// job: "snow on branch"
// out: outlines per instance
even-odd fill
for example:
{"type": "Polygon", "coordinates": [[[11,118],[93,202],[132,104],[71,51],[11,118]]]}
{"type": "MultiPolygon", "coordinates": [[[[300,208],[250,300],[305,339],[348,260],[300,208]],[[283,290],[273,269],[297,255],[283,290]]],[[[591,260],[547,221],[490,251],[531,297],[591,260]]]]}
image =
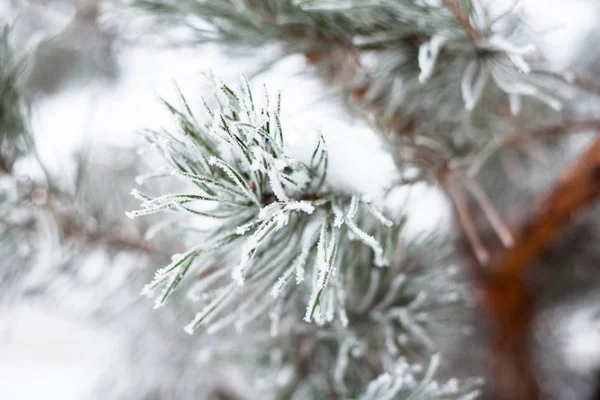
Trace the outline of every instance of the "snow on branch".
{"type": "Polygon", "coordinates": [[[228,321],[242,327],[250,315],[266,316],[278,301],[292,288],[291,281],[312,286],[305,317],[305,321],[331,322],[335,313],[345,316],[341,302],[343,294],[324,296],[332,278],[338,271],[337,253],[344,250],[341,246],[343,236],[359,239],[372,249],[376,265],[384,265],[383,248],[374,235],[359,226],[359,218],[370,218],[377,223],[369,225],[369,229],[390,230],[394,224],[369,200],[334,192],[324,186],[328,159],[326,142],[320,137],[308,165],[290,157],[285,152],[284,133],[279,117],[280,101],[270,102],[267,94],[261,102],[256,99],[248,82],[244,78],[238,88],[216,81],[217,109],[208,109],[207,123],[198,123],[185,99],[181,94],[182,111],[169,103],[165,103],[179,122],[179,132],[149,131],[146,136],[162,154],[169,165],[166,169],[170,174],[158,173],[156,177],[178,177],[191,189],[152,197],[135,189],[132,194],[140,201],[141,209],[126,213],[131,218],[161,212],[187,213],[201,221],[205,232],[197,245],[183,254],[174,256],[172,263],[157,272],[155,279],[144,288],[144,295],[155,296],[155,290],[160,288],[154,307],[160,307],[188,281],[194,281],[194,299],[205,306],[185,330],[191,334],[199,325],[215,320],[220,327],[228,321]],[[223,261],[226,254],[239,254],[237,261],[223,261]],[[306,267],[312,268],[314,279],[305,279],[306,267]],[[243,298],[244,308],[234,305],[243,298]]]}

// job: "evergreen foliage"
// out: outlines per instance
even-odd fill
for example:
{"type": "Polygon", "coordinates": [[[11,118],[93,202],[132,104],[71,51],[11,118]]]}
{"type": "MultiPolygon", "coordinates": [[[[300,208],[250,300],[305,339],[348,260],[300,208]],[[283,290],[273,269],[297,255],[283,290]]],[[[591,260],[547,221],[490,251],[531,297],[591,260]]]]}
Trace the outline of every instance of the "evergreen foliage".
{"type": "Polygon", "coordinates": [[[200,44],[212,41],[235,47],[259,46],[268,43],[281,43],[285,52],[301,53],[321,70],[329,80],[338,83],[386,130],[405,132],[424,141],[449,157],[479,150],[495,138],[518,128],[526,128],[531,121],[509,117],[531,112],[553,115],[552,110],[561,110],[563,100],[573,95],[573,89],[561,78],[543,71],[543,62],[535,53],[522,24],[497,16],[491,16],[480,2],[394,1],[331,1],[325,0],[303,1],[281,0],[270,1],[138,0],[139,6],[152,11],[162,20],[189,29],[192,40],[200,44]]]}
{"type": "MultiPolygon", "coordinates": [[[[326,182],[327,150],[325,141],[320,136],[308,164],[292,159],[285,154],[285,130],[279,119],[280,99],[273,103],[265,93],[262,103],[244,79],[241,85],[233,88],[217,81],[217,108],[206,106],[207,122],[199,123],[182,96],[182,110],[166,104],[179,122],[179,132],[149,131],[147,137],[166,159],[169,166],[151,177],[172,175],[194,185],[194,190],[152,197],[134,189],[133,195],[141,200],[142,209],[127,213],[131,218],[161,211],[192,214],[186,219],[186,225],[203,227],[203,233],[194,233],[193,242],[200,243],[173,258],[172,263],[157,271],[155,279],[142,290],[144,294],[156,296],[155,308],[160,307],[183,286],[188,286],[189,297],[200,310],[185,329],[189,334],[204,324],[206,332],[212,334],[233,326],[238,332],[265,329],[265,320],[275,343],[279,343],[285,358],[296,345],[277,339],[302,335],[302,340],[311,348],[324,348],[327,361],[316,371],[320,376],[301,378],[320,382],[317,386],[296,379],[285,384],[289,396],[310,390],[311,397],[320,398],[332,394],[376,399],[383,390],[392,398],[408,393],[425,398],[430,395],[455,397],[462,392],[473,394],[475,381],[460,384],[456,380],[438,387],[434,376],[439,364],[436,345],[424,326],[435,325],[435,318],[425,311],[428,307],[446,308],[461,301],[460,286],[452,287],[453,276],[446,276],[446,292],[429,292],[417,276],[428,275],[426,267],[413,277],[388,273],[401,222],[389,220],[371,201],[356,194],[339,193],[326,182]],[[375,369],[379,374],[371,381],[365,380],[361,359],[372,351],[379,353],[375,369]],[[429,367],[400,351],[402,346],[433,360],[429,367]],[[304,322],[314,322],[324,328],[305,330],[300,312],[303,307],[304,322]],[[401,337],[401,345],[396,344],[396,337],[401,337]],[[350,380],[349,373],[358,375],[350,380]]],[[[299,374],[298,366],[286,366],[299,374]]],[[[281,390],[274,389],[269,398],[281,390]]]]}
{"type": "Polygon", "coordinates": [[[150,127],[143,133],[148,145],[136,156],[101,150],[114,159],[130,156],[125,172],[105,169],[84,151],[78,154],[78,169],[72,182],[59,182],[35,156],[35,166],[44,172],[42,179],[20,176],[13,169],[16,161],[35,154],[23,89],[19,86],[21,65],[10,49],[7,27],[0,38],[0,248],[2,285],[10,295],[55,298],[69,291],[87,300],[79,306],[107,325],[124,327],[133,355],[126,368],[143,370],[129,381],[120,370],[111,372],[98,395],[110,398],[356,399],[483,399],[485,382],[475,368],[453,369],[447,358],[448,343],[460,343],[474,323],[469,264],[488,265],[493,250],[481,238],[481,224],[488,226],[499,248],[510,249],[516,240],[487,193],[489,173],[506,183],[508,173],[497,167],[501,150],[542,134],[599,127],[599,120],[564,122],[564,112],[583,91],[568,78],[548,70],[531,44],[523,23],[512,13],[491,16],[483,2],[463,0],[135,0],[136,10],[163,23],[161,33],[178,33],[171,39],[194,45],[215,43],[227,50],[258,53],[269,43],[279,46],[272,63],[289,54],[302,54],[310,70],[337,88],[350,113],[366,119],[394,161],[399,177],[377,202],[362,193],[341,189],[329,176],[328,145],[324,136],[302,131],[301,141],[315,145],[306,157],[291,155],[287,124],[282,123],[282,95],[271,96],[268,87],[258,91],[244,76],[236,86],[214,77],[214,93],[205,93],[204,107],[194,108],[180,89],[178,104],[162,101],[176,122],[176,128],[150,127]],[[459,235],[433,234],[413,239],[404,233],[407,209],[388,206],[392,191],[405,190],[415,183],[438,186],[452,205],[459,235]],[[143,281],[142,294],[154,299],[155,312],[136,298],[143,281]],[[107,185],[118,187],[109,204],[103,204],[107,185]],[[134,179],[140,187],[130,191],[138,205],[123,197],[134,179]],[[132,221],[123,219],[119,211],[126,207],[132,221]],[[456,243],[464,235],[468,251],[456,243]],[[149,172],[138,166],[144,160],[152,168],[149,172]],[[112,388],[111,380],[124,379],[112,388]]]}

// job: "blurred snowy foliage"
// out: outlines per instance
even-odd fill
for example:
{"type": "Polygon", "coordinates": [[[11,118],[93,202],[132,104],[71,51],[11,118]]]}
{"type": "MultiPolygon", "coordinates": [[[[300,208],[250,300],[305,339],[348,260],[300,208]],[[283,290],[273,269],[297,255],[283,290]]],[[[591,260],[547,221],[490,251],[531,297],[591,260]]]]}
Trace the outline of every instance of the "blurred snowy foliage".
{"type": "MultiPolygon", "coordinates": [[[[460,266],[446,194],[466,190],[501,240],[507,237],[480,184],[502,210],[511,195],[543,186],[533,173],[506,193],[510,180],[497,154],[505,137],[563,118],[583,97],[567,76],[543,70],[548,66],[531,45],[536,36],[525,31],[520,12],[463,1],[475,38],[441,1],[138,0],[133,11],[126,2],[14,0],[0,6],[1,22],[10,21],[13,38],[0,42],[0,289],[3,309],[24,302],[58,308],[118,335],[121,351],[88,398],[109,399],[272,399],[343,398],[380,399],[481,399],[481,370],[449,358],[464,349],[477,354],[480,338],[475,337],[471,295],[460,266]],[[242,66],[251,79],[233,87],[218,80],[211,88],[198,75],[210,66],[227,76],[242,66]],[[446,160],[451,170],[448,187],[430,185],[431,177],[446,160]],[[170,94],[159,107],[154,90],[167,80],[170,94]],[[143,127],[148,144],[141,145],[125,133],[143,127]],[[174,46],[204,44],[205,48],[153,48],[156,38],[174,46]],[[306,77],[307,72],[341,88],[334,91],[306,77]],[[155,309],[138,295],[141,290],[155,299],[155,309]],[[269,89],[282,86],[282,100],[269,89]],[[171,88],[174,75],[183,90],[171,88]]],[[[547,377],[568,370],[579,377],[598,367],[592,353],[583,355],[581,344],[596,339],[597,328],[582,310],[566,322],[566,337],[579,337],[550,350],[563,352],[564,362],[547,377]]],[[[577,381],[563,384],[566,394],[577,393],[577,381]]]]}
{"type": "Polygon", "coordinates": [[[96,5],[87,5],[78,8],[72,21],[58,33],[39,42],[32,56],[31,65],[27,82],[28,90],[34,93],[52,93],[67,85],[79,85],[94,79],[114,79],[117,73],[117,68],[111,48],[112,37],[110,33],[102,31],[98,22],[98,10],[96,5]]]}
{"type": "Polygon", "coordinates": [[[408,131],[450,156],[477,149],[506,132],[507,124],[514,129],[531,127],[531,120],[509,116],[536,113],[550,119],[558,117],[552,110],[560,110],[564,101],[574,96],[573,88],[562,79],[539,71],[545,64],[530,42],[531,35],[508,5],[493,14],[479,1],[462,2],[470,17],[473,34],[469,34],[443,2],[319,1],[295,1],[287,0],[260,2],[247,1],[139,0],[139,6],[153,12],[161,23],[171,23],[177,33],[184,29],[196,43],[215,42],[228,46],[247,48],[257,47],[268,41],[280,43],[284,52],[302,53],[330,81],[339,84],[346,96],[354,99],[355,112],[357,104],[385,128],[391,120],[396,131],[408,131]]]}

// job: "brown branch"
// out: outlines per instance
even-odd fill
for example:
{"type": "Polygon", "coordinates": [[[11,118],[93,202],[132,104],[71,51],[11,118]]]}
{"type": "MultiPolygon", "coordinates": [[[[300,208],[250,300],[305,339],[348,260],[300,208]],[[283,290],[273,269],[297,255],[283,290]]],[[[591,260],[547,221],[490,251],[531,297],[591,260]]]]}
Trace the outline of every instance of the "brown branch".
{"type": "Polygon", "coordinates": [[[446,6],[452,13],[456,18],[463,28],[467,36],[475,48],[477,49],[477,45],[479,41],[479,35],[470,22],[468,16],[464,14],[460,8],[460,6],[456,0],[443,0],[446,6]]]}
{"type": "Polygon", "coordinates": [[[537,212],[523,230],[520,240],[503,258],[503,262],[499,264],[498,274],[511,277],[526,265],[535,260],[548,245],[567,225],[573,216],[591,203],[600,192],[600,138],[598,138],[590,146],[568,170],[562,177],[557,186],[546,196],[542,200],[537,212]]]}
{"type": "Polygon", "coordinates": [[[496,386],[503,399],[518,400],[534,400],[540,397],[539,389],[535,380],[527,352],[530,329],[533,312],[533,296],[526,282],[526,274],[531,266],[561,234],[569,225],[574,217],[589,206],[600,194],[600,138],[595,140],[592,144],[566,172],[555,187],[548,193],[542,197],[536,211],[520,230],[514,246],[493,258],[490,266],[492,275],[489,280],[480,282],[479,291],[481,304],[489,316],[496,334],[493,348],[494,374],[496,386]]]}
{"type": "Polygon", "coordinates": [[[480,265],[488,265],[489,255],[477,232],[476,226],[469,209],[467,200],[463,194],[462,190],[457,181],[461,182],[474,199],[483,212],[486,218],[504,245],[509,246],[513,244],[514,240],[510,231],[505,225],[491,201],[476,181],[459,168],[452,166],[445,156],[432,148],[417,144],[409,140],[405,140],[400,143],[399,154],[405,160],[410,163],[424,165],[429,171],[433,171],[433,179],[445,192],[453,206],[462,230],[465,234],[473,252],[480,265]]]}

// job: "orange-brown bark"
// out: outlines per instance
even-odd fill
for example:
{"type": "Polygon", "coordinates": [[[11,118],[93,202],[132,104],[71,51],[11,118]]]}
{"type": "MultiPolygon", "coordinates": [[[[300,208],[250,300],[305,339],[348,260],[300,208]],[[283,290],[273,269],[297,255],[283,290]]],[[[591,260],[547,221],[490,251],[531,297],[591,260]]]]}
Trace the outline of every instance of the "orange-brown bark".
{"type": "Polygon", "coordinates": [[[533,296],[526,282],[526,275],[530,267],[562,233],[569,225],[575,216],[590,205],[600,195],[600,138],[598,138],[590,146],[566,172],[553,189],[543,196],[532,216],[518,231],[514,246],[502,252],[492,259],[488,267],[491,274],[488,279],[479,282],[479,301],[489,317],[495,334],[493,351],[494,375],[496,386],[503,399],[515,400],[540,398],[539,390],[533,375],[527,351],[533,308],[533,296]]]}

